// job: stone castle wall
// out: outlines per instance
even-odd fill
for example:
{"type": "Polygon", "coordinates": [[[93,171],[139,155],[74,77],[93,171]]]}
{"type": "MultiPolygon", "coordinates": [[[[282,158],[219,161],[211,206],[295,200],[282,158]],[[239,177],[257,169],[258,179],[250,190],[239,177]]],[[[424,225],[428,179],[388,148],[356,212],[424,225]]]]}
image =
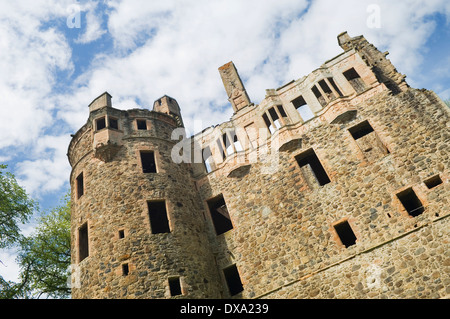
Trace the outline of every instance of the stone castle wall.
{"type": "Polygon", "coordinates": [[[180,163],[173,158],[173,149],[181,144],[172,138],[172,131],[183,126],[180,109],[176,101],[166,96],[155,102],[154,111],[138,110],[121,111],[112,107],[110,94],[105,93],[91,103],[89,121],[74,135],[68,154],[72,169],[72,297],[80,298],[444,298],[450,293],[448,242],[449,202],[449,109],[432,91],[412,89],[385,56],[362,37],[351,38],[345,32],[337,37],[344,52],[308,75],[276,89],[267,90],[265,99],[258,105],[252,104],[232,62],[219,68],[234,114],[230,121],[207,129],[182,143],[190,149],[200,150],[203,160],[191,162],[189,155],[180,163]],[[165,200],[168,229],[160,233],[153,233],[148,203],[165,200]],[[156,173],[144,173],[140,157],[140,151],[154,152],[156,173]],[[81,175],[83,195],[79,196],[81,175]],[[304,112],[304,103],[312,116],[304,112]]]}

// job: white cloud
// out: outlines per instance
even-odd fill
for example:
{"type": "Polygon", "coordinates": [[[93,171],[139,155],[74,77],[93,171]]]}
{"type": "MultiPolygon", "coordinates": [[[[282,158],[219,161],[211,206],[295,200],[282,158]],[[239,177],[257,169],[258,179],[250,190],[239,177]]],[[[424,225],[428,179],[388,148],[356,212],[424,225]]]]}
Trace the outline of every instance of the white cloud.
{"type": "Polygon", "coordinates": [[[98,40],[101,36],[107,32],[106,30],[102,29],[102,12],[96,12],[97,7],[98,3],[94,2],[89,2],[85,5],[83,10],[87,11],[85,18],[85,32],[78,37],[75,41],[77,43],[86,44],[98,40]]]}

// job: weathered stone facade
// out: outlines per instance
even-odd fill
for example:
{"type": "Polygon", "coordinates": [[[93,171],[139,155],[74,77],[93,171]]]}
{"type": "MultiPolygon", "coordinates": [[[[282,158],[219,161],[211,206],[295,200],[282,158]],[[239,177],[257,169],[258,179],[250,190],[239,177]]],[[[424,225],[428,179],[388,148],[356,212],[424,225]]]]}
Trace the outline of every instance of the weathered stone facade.
{"type": "Polygon", "coordinates": [[[388,59],[362,36],[351,38],[343,32],[338,37],[338,43],[345,51],[307,76],[276,89],[267,90],[265,99],[257,106],[251,103],[234,65],[230,62],[219,68],[234,114],[230,121],[207,129],[181,142],[174,132],[184,132],[180,109],[175,99],[165,96],[155,102],[153,110],[139,109],[124,111],[113,108],[110,95],[105,93],[91,103],[89,121],[73,136],[68,153],[72,169],[72,298],[445,298],[450,294],[449,215],[449,109],[432,91],[410,88],[388,59]]]}

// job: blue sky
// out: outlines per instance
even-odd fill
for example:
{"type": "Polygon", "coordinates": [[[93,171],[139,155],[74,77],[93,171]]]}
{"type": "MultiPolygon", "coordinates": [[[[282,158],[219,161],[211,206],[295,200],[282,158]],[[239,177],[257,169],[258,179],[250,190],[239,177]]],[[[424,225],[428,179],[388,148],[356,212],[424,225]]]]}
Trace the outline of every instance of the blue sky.
{"type": "MultiPolygon", "coordinates": [[[[379,49],[390,52],[389,58],[401,73],[405,74],[411,87],[432,89],[444,99],[450,98],[450,4],[447,0],[405,0],[401,1],[379,0],[313,0],[228,0],[156,0],[152,1],[138,0],[81,1],[69,0],[24,0],[14,1],[0,0],[0,97],[2,112],[0,119],[0,162],[5,164],[32,197],[39,201],[42,211],[57,205],[67,190],[70,170],[66,155],[70,138],[88,119],[88,103],[106,90],[113,96],[113,106],[122,109],[140,107],[151,108],[155,100],[165,94],[175,97],[180,104],[184,122],[193,134],[208,126],[228,120],[232,113],[217,68],[233,59],[244,82],[251,100],[257,104],[264,98],[265,89],[274,88],[308,74],[327,60],[342,52],[336,40],[338,34],[345,30],[352,36],[363,35],[379,49]]],[[[0,255],[0,275],[13,280],[17,273],[13,251],[2,251],[0,255]]],[[[34,228],[32,223],[23,228],[28,234],[34,228]]]]}

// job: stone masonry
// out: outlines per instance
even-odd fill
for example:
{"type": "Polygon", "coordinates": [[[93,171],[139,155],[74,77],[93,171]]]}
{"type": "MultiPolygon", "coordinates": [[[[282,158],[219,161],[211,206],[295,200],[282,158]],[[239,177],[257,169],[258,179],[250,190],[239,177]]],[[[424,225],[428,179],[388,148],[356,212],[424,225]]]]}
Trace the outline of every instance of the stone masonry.
{"type": "Polygon", "coordinates": [[[410,87],[386,56],[361,36],[351,38],[345,31],[337,37],[343,52],[325,63],[310,74],[276,89],[268,89],[264,100],[258,105],[252,103],[233,63],[229,62],[218,69],[234,113],[230,121],[208,128],[189,138],[180,138],[184,133],[180,107],[175,99],[165,96],[155,101],[153,110],[143,109],[120,110],[112,107],[112,97],[106,92],[89,104],[89,120],[73,137],[67,152],[72,169],[70,180],[72,191],[72,298],[447,298],[450,294],[449,213],[449,109],[434,92],[410,87]]]}

